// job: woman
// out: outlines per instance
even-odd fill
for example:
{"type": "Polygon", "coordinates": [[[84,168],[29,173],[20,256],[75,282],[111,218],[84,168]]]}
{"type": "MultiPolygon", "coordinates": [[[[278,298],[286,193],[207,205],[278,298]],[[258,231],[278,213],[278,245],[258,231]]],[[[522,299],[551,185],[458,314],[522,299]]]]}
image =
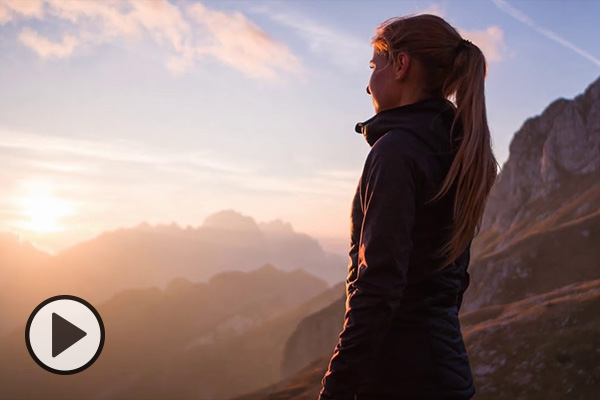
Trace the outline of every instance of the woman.
{"type": "Polygon", "coordinates": [[[489,192],[497,176],[498,165],[492,151],[484,98],[486,59],[478,47],[463,38],[443,19],[432,14],[389,19],[378,27],[373,42],[372,74],[367,89],[373,100],[376,115],[356,128],[371,145],[352,205],[350,256],[346,281],[347,299],[344,326],[323,380],[319,400],[432,399],[471,399],[476,392],[458,318],[463,293],[469,285],[468,267],[472,239],[479,232],[482,216],[489,192]]]}

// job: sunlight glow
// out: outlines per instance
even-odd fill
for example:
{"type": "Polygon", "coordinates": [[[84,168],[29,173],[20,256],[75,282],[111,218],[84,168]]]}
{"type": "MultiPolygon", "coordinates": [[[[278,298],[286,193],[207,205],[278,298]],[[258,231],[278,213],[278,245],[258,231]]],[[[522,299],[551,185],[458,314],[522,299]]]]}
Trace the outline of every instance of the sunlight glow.
{"type": "Polygon", "coordinates": [[[39,184],[35,184],[30,186],[29,194],[17,200],[22,210],[22,214],[26,219],[19,223],[19,228],[42,233],[48,233],[61,231],[65,228],[60,225],[60,219],[68,215],[72,214],[73,208],[68,202],[53,195],[50,191],[47,185],[39,184]]]}

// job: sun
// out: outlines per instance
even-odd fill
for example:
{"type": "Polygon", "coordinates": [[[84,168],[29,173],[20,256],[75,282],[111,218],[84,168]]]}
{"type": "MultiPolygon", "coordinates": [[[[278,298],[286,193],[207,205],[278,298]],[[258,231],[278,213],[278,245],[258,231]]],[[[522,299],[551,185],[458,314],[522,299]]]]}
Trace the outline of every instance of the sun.
{"type": "Polygon", "coordinates": [[[18,202],[21,208],[21,213],[24,218],[19,225],[22,228],[41,233],[50,233],[64,230],[60,223],[61,218],[66,216],[72,214],[72,208],[68,202],[60,198],[55,196],[45,187],[38,186],[29,191],[29,194],[19,199],[18,202]]]}

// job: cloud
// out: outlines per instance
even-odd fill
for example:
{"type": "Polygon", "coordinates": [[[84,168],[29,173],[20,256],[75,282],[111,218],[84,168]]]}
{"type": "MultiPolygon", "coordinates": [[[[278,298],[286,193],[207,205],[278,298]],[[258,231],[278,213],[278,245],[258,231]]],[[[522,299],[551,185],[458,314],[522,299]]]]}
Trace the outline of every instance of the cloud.
{"type": "Polygon", "coordinates": [[[85,159],[90,161],[105,162],[123,162],[139,164],[156,165],[182,164],[209,169],[215,172],[248,174],[251,169],[234,166],[218,159],[207,151],[197,151],[180,154],[169,154],[151,149],[139,142],[124,139],[110,140],[95,140],[60,136],[40,135],[8,130],[0,130],[0,149],[16,151],[23,154],[27,153],[42,154],[49,156],[71,157],[75,160],[85,159]]]}
{"type": "Polygon", "coordinates": [[[11,20],[11,14],[9,9],[5,7],[1,2],[0,4],[0,24],[3,24],[11,20]]]}
{"type": "Polygon", "coordinates": [[[67,57],[73,54],[81,47],[127,39],[150,40],[167,51],[166,66],[174,74],[184,73],[194,66],[197,61],[207,56],[215,58],[251,78],[275,81],[280,79],[282,74],[302,75],[303,71],[302,63],[284,44],[274,39],[239,12],[231,13],[211,10],[199,3],[192,4],[183,2],[180,6],[166,0],[146,1],[70,1],[46,0],[37,2],[11,1],[0,3],[0,23],[13,20],[15,16],[38,19],[48,22],[51,18],[59,20],[64,28],[61,41],[52,40],[28,28],[24,28],[19,36],[20,41],[38,54],[41,58],[67,57]]]}
{"type": "Polygon", "coordinates": [[[275,10],[271,8],[263,6],[251,8],[251,12],[263,15],[280,24],[291,29],[299,36],[308,43],[309,50],[315,54],[326,55],[330,61],[344,68],[351,66],[357,68],[364,69],[367,64],[364,57],[370,55],[370,41],[368,38],[363,40],[355,37],[349,32],[336,29],[332,27],[321,24],[298,13],[287,10],[275,10]]]}
{"type": "Polygon", "coordinates": [[[503,32],[498,26],[491,26],[484,30],[474,30],[470,31],[464,30],[459,30],[461,36],[471,41],[478,46],[485,56],[488,62],[494,62],[501,61],[508,52],[508,48],[503,37],[503,32]]]}
{"type": "Polygon", "coordinates": [[[2,160],[0,171],[10,171],[10,175],[0,172],[0,181],[7,186],[21,177],[41,176],[58,176],[67,178],[66,184],[85,182],[90,185],[100,185],[104,182],[110,185],[129,185],[132,181],[147,182],[148,171],[152,169],[153,181],[158,185],[170,185],[201,188],[207,185],[228,186],[240,189],[244,192],[263,192],[285,194],[345,196],[356,187],[357,171],[335,170],[313,170],[308,173],[294,176],[270,176],[262,172],[273,167],[262,165],[260,159],[252,164],[244,164],[208,149],[196,149],[180,152],[170,152],[136,141],[120,139],[107,140],[74,138],[62,136],[42,135],[4,129],[0,129],[0,148],[5,156],[2,160]]]}
{"type": "Polygon", "coordinates": [[[275,79],[279,70],[298,74],[302,72],[302,68],[298,58],[291,53],[283,44],[275,41],[257,26],[239,12],[229,13],[211,10],[198,3],[189,7],[189,15],[196,22],[204,27],[212,39],[212,43],[196,48],[198,55],[211,54],[223,62],[255,78],[275,79]]]}
{"type": "Polygon", "coordinates": [[[68,34],[64,35],[61,42],[53,42],[28,28],[26,28],[20,33],[19,38],[21,42],[35,51],[41,57],[45,59],[54,57],[59,58],[63,58],[71,55],[78,44],[78,39],[68,34]]]}
{"type": "Polygon", "coordinates": [[[600,66],[600,59],[596,57],[550,30],[538,26],[529,16],[513,7],[504,0],[492,0],[495,5],[501,10],[515,19],[529,26],[537,32],[546,37],[577,53],[592,62],[596,65],[600,66]]]}
{"type": "Polygon", "coordinates": [[[34,17],[41,18],[43,12],[42,9],[42,0],[2,0],[0,3],[0,25],[12,21],[18,14],[28,18],[34,17]]]}

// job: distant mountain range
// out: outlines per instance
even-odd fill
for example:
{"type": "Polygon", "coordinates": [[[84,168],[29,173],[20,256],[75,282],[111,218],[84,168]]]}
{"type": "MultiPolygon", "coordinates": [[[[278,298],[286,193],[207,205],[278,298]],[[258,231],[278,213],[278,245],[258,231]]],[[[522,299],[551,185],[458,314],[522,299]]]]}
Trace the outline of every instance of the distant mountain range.
{"type": "MultiPolygon", "coordinates": [[[[490,195],[480,233],[473,242],[471,263],[469,267],[471,282],[465,294],[460,314],[461,325],[473,369],[478,399],[535,399],[596,398],[600,390],[600,231],[600,78],[573,100],[560,99],[548,106],[541,115],[527,120],[515,135],[510,146],[510,155],[490,195]]],[[[302,320],[287,342],[282,369],[284,379],[253,393],[235,398],[241,400],[315,399],[343,324],[345,301],[342,295],[337,301],[302,320]]]]}
{"type": "Polygon", "coordinates": [[[133,288],[152,287],[164,287],[172,278],[181,277],[194,281],[204,281],[218,273],[231,270],[249,271],[269,262],[286,272],[300,268],[332,285],[345,279],[347,261],[341,255],[325,252],[316,240],[305,234],[295,232],[290,224],[278,220],[265,223],[256,223],[254,219],[232,210],[225,210],[207,217],[202,227],[184,229],[174,224],[153,226],[143,223],[136,227],[106,232],[93,239],[73,246],[54,256],[41,252],[26,242],[19,242],[15,235],[7,233],[0,234],[0,315],[4,316],[0,324],[0,337],[29,315],[35,306],[45,299],[58,294],[76,295],[94,303],[105,301],[117,292],[133,288]]]}
{"type": "Polygon", "coordinates": [[[343,282],[329,289],[326,283],[301,269],[285,272],[267,264],[250,272],[232,271],[217,274],[206,283],[194,283],[181,277],[171,281],[164,290],[156,288],[132,289],[119,293],[97,307],[106,328],[106,341],[102,354],[96,363],[83,373],[68,377],[56,376],[38,367],[29,356],[23,340],[24,325],[0,339],[0,399],[27,398],[95,399],[112,398],[142,399],[155,398],[204,398],[223,399],[246,392],[280,379],[280,369],[285,341],[301,319],[329,304],[344,291],[343,282]]]}

